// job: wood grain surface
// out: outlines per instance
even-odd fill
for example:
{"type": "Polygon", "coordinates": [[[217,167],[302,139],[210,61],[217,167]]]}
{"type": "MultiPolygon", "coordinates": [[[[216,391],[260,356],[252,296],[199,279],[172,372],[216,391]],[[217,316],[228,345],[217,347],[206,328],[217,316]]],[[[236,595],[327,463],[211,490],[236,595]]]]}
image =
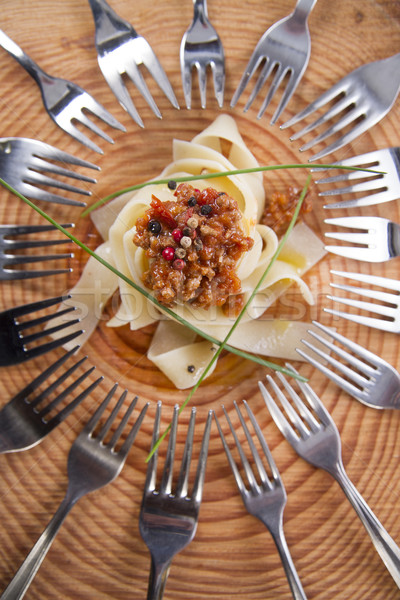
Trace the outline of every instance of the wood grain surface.
{"type": "MultiPolygon", "coordinates": [[[[150,408],[122,474],[113,484],[81,500],[65,523],[26,595],[29,600],[145,599],[150,558],[137,528],[156,400],[163,400],[163,426],[169,423],[175,403],[183,403],[187,393],[178,391],[144,356],[152,333],[150,328],[135,333],[107,328],[105,318],[83,350],[88,364],[97,366],[89,381],[103,374],[104,381],[73,415],[38,446],[26,452],[4,455],[0,458],[0,589],[4,589],[56,510],[67,488],[66,464],[69,448],[89,415],[115,381],[140,398],[139,407],[149,400],[150,408]]],[[[146,127],[141,131],[117,103],[97,66],[92,15],[88,3],[80,0],[1,0],[1,27],[49,73],[73,80],[93,94],[127,129],[126,134],[103,127],[114,139],[114,145],[100,142],[105,155],[96,155],[56,127],[45,112],[36,84],[6,52],[0,51],[0,100],[1,136],[23,136],[39,139],[101,166],[96,185],[88,185],[95,200],[119,188],[156,176],[171,159],[172,138],[191,139],[220,113],[210,84],[206,110],[201,109],[196,84],[191,110],[175,110],[152,81],[148,84],[164,117],[159,121],[135,91],[130,89],[146,127]]],[[[283,524],[292,556],[309,599],[389,600],[400,597],[400,593],[375,551],[366,532],[337,484],[325,473],[312,468],[295,454],[273,423],[257,390],[257,380],[265,376],[265,369],[225,353],[213,375],[202,386],[191,402],[198,407],[196,450],[199,445],[207,412],[213,408],[220,416],[223,403],[237,426],[233,401],[247,398],[262,426],[289,495],[283,524]]],[[[232,600],[287,600],[292,597],[273,541],[262,524],[247,514],[239,496],[214,423],[212,430],[204,494],[196,538],[172,563],[164,600],[232,600]]],[[[396,0],[319,0],[309,20],[313,50],[308,69],[284,116],[292,116],[356,66],[394,54],[400,47],[400,9],[396,0]]],[[[297,363],[337,422],[342,437],[344,465],[354,483],[394,539],[400,544],[400,412],[373,410],[356,402],[305,364],[297,363]]],[[[209,3],[209,15],[223,42],[226,55],[226,97],[223,111],[234,116],[244,139],[262,165],[306,161],[312,153],[299,154],[298,147],[306,140],[290,143],[289,132],[268,124],[275,103],[262,120],[256,119],[261,97],[245,115],[246,92],[234,110],[228,105],[256,41],[271,24],[290,13],[295,0],[220,0],[209,3]]],[[[299,319],[317,318],[378,354],[399,368],[399,336],[333,319],[322,309],[333,305],[328,301],[330,269],[351,270],[399,278],[399,258],[383,265],[360,264],[331,255],[306,276],[317,302],[310,310],[299,306],[295,290],[281,309],[291,306],[299,319]]],[[[183,108],[179,61],[179,43],[193,16],[190,0],[147,1],[113,0],[112,6],[148,40],[159,57],[183,108]]],[[[0,284],[0,310],[66,292],[78,278],[88,257],[76,248],[70,274],[44,279],[0,284]]],[[[400,108],[398,101],[387,117],[352,144],[329,157],[330,161],[398,144],[400,108]]],[[[16,367],[0,369],[0,392],[3,405],[63,351],[59,351],[16,367]]],[[[77,237],[95,249],[100,239],[89,218],[82,218],[78,208],[40,205],[60,222],[75,222],[77,237]]],[[[41,217],[3,189],[0,193],[0,223],[42,223],[41,217]]],[[[293,185],[301,187],[307,177],[305,171],[282,171],[264,176],[267,192],[293,185]]],[[[324,230],[323,218],[355,213],[325,211],[313,183],[314,209],[307,222],[320,236],[324,230]]],[[[398,201],[361,211],[400,220],[398,201]]],[[[178,452],[182,450],[189,413],[185,410],[180,421],[178,452]]]]}

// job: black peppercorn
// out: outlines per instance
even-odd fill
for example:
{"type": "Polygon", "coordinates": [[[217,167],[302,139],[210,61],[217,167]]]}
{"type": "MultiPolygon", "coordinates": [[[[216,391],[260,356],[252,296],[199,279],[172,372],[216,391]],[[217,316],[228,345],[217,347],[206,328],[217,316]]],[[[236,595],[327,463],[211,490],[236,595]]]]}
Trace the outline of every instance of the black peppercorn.
{"type": "Polygon", "coordinates": [[[154,235],[158,235],[161,231],[162,227],[160,222],[156,220],[150,220],[147,227],[148,231],[154,235]]]}
{"type": "Polygon", "coordinates": [[[177,186],[177,185],[176,181],[172,180],[170,180],[167,185],[170,190],[175,190],[177,186]]]}
{"type": "Polygon", "coordinates": [[[189,365],[187,368],[187,369],[189,373],[193,373],[195,370],[195,366],[193,365],[189,365]]]}
{"type": "Polygon", "coordinates": [[[196,200],[195,196],[191,196],[188,201],[188,206],[193,207],[197,204],[197,200],[196,200]]]}
{"type": "Polygon", "coordinates": [[[212,209],[211,205],[208,205],[206,204],[201,207],[200,212],[203,215],[207,215],[211,213],[212,209]]]}

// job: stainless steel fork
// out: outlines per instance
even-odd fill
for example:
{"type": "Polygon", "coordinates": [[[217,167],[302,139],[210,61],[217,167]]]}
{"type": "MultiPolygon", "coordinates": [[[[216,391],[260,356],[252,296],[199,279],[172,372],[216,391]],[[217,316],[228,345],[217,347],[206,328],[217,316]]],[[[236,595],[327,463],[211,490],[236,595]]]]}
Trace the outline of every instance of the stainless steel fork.
{"type": "Polygon", "coordinates": [[[347,258],[364,261],[378,263],[385,262],[395,257],[400,256],[400,226],[396,223],[384,218],[378,217],[359,216],[355,217],[345,217],[325,220],[325,224],[341,227],[359,230],[362,232],[325,232],[326,237],[335,239],[352,244],[359,244],[363,246],[326,246],[325,249],[330,252],[347,258]]]}
{"type": "Polygon", "coordinates": [[[302,111],[282,125],[282,129],[291,127],[333,101],[336,101],[324,114],[290,137],[292,141],[302,137],[319,127],[329,123],[333,119],[342,115],[337,121],[332,123],[329,127],[299,149],[305,151],[324,141],[331,136],[351,126],[353,127],[308,160],[313,162],[339,149],[366,131],[381,120],[391,109],[397,97],[400,87],[400,53],[391,57],[364,65],[356,69],[339,81],[302,111]]]}
{"type": "Polygon", "coordinates": [[[207,68],[210,67],[213,75],[214,90],[219,107],[223,106],[225,79],[225,58],[223,46],[217,32],[208,19],[207,0],[193,0],[194,8],[194,15],[192,23],[183,36],[180,48],[180,63],[184,95],[187,108],[191,109],[192,73],[195,68],[198,73],[201,107],[206,109],[206,88],[207,68]]]}
{"type": "MultiPolygon", "coordinates": [[[[35,226],[25,225],[0,225],[0,280],[7,281],[22,279],[35,278],[64,273],[73,271],[71,268],[57,269],[19,269],[20,265],[73,258],[73,253],[64,253],[39,255],[19,254],[18,250],[27,250],[41,248],[47,248],[70,242],[67,238],[49,240],[47,239],[31,239],[26,237],[35,233],[39,233],[52,231],[57,231],[57,229],[51,225],[39,225],[35,226]]],[[[63,224],[64,228],[74,227],[74,224],[63,224]]]]}
{"type": "Polygon", "coordinates": [[[53,319],[61,317],[75,310],[75,306],[53,313],[47,314],[26,320],[25,316],[37,313],[62,302],[66,298],[61,296],[23,305],[0,312],[0,367],[15,365],[39,356],[74,339],[81,334],[82,330],[73,332],[51,341],[36,345],[37,341],[54,333],[79,323],[79,319],[67,320],[53,327],[38,330],[39,326],[49,322],[53,319]]]}
{"type": "Polygon", "coordinates": [[[283,513],[287,498],[286,492],[279,472],[260,427],[247,402],[243,402],[255,433],[259,441],[271,475],[267,473],[243,416],[236,402],[234,403],[254,461],[256,473],[260,479],[259,483],[247,458],[242,446],[239,441],[234,428],[224,407],[223,408],[225,416],[233,436],[249,485],[248,489],[245,484],[230,450],[216,415],[215,416],[220,436],[244,504],[249,513],[261,520],[271,533],[279,553],[293,596],[297,600],[305,600],[306,597],[288,548],[283,529],[283,513]]]}
{"type": "Polygon", "coordinates": [[[330,352],[325,352],[315,345],[304,339],[300,341],[322,359],[323,363],[299,348],[295,349],[306,360],[324,374],[332,381],[357,400],[370,407],[378,409],[400,409],[400,374],[388,363],[378,356],[333,330],[313,320],[314,325],[341,345],[334,344],[314,331],[309,330],[310,335],[323,347],[325,346],[330,352]],[[348,364],[344,364],[333,357],[331,353],[336,354],[341,359],[348,364]],[[327,368],[326,364],[330,365],[332,369],[327,368]],[[348,352],[340,346],[349,349],[348,352]]]}
{"type": "Polygon", "coordinates": [[[331,300],[345,305],[377,315],[373,317],[359,314],[355,314],[328,308],[324,308],[324,311],[357,323],[385,331],[396,333],[400,333],[400,281],[383,277],[362,274],[331,270],[331,274],[350,279],[367,285],[370,287],[360,287],[333,283],[329,284],[334,288],[377,301],[375,302],[368,302],[351,298],[328,295],[327,297],[331,300]],[[371,285],[382,289],[370,289],[371,285]],[[391,293],[386,290],[391,290],[396,293],[391,293]]]}
{"type": "Polygon", "coordinates": [[[89,0],[95,23],[95,42],[99,66],[109,86],[122,106],[140,127],[144,127],[143,122],[125,86],[123,79],[124,74],[128,75],[145,99],[157,117],[161,118],[161,114],[138,67],[144,65],[174,107],[178,109],[179,105],[169,81],[159,61],[147,40],[143,37],[138,35],[130,23],[120,17],[108,4],[105,0],[89,0]]]}
{"type": "Polygon", "coordinates": [[[51,382],[51,378],[77,351],[80,346],[76,346],[53,363],[17,394],[0,410],[0,453],[16,452],[29,449],[41,442],[48,434],[67,418],[78,405],[96,388],[103,378],[99,378],[66,404],[56,413],[54,412],[94,370],[94,366],[90,368],[81,375],[77,377],[62,390],[58,390],[86,360],[88,357],[83,357],[58,376],[55,380],[51,382]],[[45,404],[47,397],[52,399],[45,404]],[[41,388],[46,382],[47,388],[41,388]]]}
{"type": "Polygon", "coordinates": [[[124,127],[99,103],[87,92],[76,84],[64,79],[54,77],[48,74],[23,51],[4,31],[0,30],[0,46],[10,54],[31,76],[40,88],[45,109],[53,121],[62,129],[81,143],[103,155],[103,150],[74,125],[74,121],[78,122],[108,142],[113,143],[112,138],[102,131],[97,124],[93,123],[84,111],[88,111],[110,126],[121,131],[125,131],[124,127]]]}
{"type": "Polygon", "coordinates": [[[134,398],[125,411],[115,431],[108,441],[107,437],[121,410],[127,394],[126,389],[121,395],[110,414],[98,433],[94,433],[102,417],[114,394],[118,385],[114,385],[85,427],[76,439],[71,448],[68,459],[68,473],[69,483],[65,497],[56,513],[32,549],[8,586],[1,596],[2,600],[16,600],[23,597],[37,572],[67,515],[79,499],[85,495],[110,483],[118,476],[122,469],[143,419],[148,405],[143,407],[135,423],[129,430],[121,446],[117,449],[121,436],[125,434],[130,416],[136,406],[137,398],[134,398]]]}
{"type": "Polygon", "coordinates": [[[333,209],[340,208],[344,209],[369,206],[383,203],[400,198],[400,147],[391,147],[359,155],[334,163],[338,167],[345,166],[371,169],[383,172],[380,174],[356,171],[347,171],[338,175],[322,178],[316,181],[317,185],[333,184],[343,182],[344,186],[318,192],[320,197],[330,197],[347,194],[357,194],[353,199],[343,200],[324,205],[325,209],[333,209]],[[362,192],[366,192],[366,196],[360,196],[362,192]]]}
{"type": "MultiPolygon", "coordinates": [[[[259,382],[260,390],[273,419],[284,436],[298,454],[315,467],[324,469],[339,483],[370,536],[375,548],[399,588],[400,586],[400,549],[379,521],[349,478],[344,468],[341,455],[341,444],[340,435],[332,418],[310,386],[305,383],[298,381],[299,389],[305,400],[301,397],[282,375],[278,372],[277,376],[284,390],[285,394],[270,375],[266,377],[278,401],[274,400],[271,394],[263,384],[259,382]],[[291,399],[290,403],[287,397],[291,399]]],[[[290,365],[286,366],[296,373],[295,369],[290,365]]]]}
{"type": "MultiPolygon", "coordinates": [[[[151,564],[147,600],[162,600],[170,566],[174,556],[191,542],[195,535],[202,497],[212,416],[212,411],[209,412],[204,431],[195,479],[191,493],[188,490],[189,472],[192,454],[196,409],[192,409],[179,477],[174,490],[172,486],[175,449],[179,410],[179,406],[175,406],[162,478],[158,488],[156,484],[158,450],[154,452],[149,462],[139,521],[140,533],[151,554],[151,564]]],[[[154,426],[152,448],[158,440],[161,414],[161,404],[159,401],[154,426]]]]}
{"type": "Polygon", "coordinates": [[[231,102],[231,107],[235,106],[250,79],[261,65],[263,64],[259,77],[245,106],[244,111],[248,110],[270,75],[276,70],[271,85],[259,111],[257,118],[262,117],[272,98],[284,80],[288,78],[285,89],[278,106],[271,120],[271,124],[275,123],[290,100],[302,77],[308,65],[311,49],[311,42],[307,20],[317,0],[298,0],[294,12],[285,18],[272,25],[261,37],[247,65],[231,102]]]}
{"type": "Polygon", "coordinates": [[[61,180],[55,179],[52,175],[58,175],[90,183],[96,183],[95,179],[66,168],[68,164],[99,170],[96,165],[73,156],[41,141],[27,138],[0,138],[0,177],[18,192],[28,198],[41,201],[76,206],[85,207],[86,203],[57,194],[45,188],[53,188],[87,196],[91,196],[92,192],[86,189],[79,188],[61,180]]]}

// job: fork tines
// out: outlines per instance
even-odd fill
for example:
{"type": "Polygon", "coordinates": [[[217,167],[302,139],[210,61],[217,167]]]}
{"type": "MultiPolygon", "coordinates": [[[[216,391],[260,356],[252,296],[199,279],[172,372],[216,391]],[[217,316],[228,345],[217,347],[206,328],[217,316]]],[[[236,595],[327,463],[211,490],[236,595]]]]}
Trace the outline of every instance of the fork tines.
{"type": "MultiPolygon", "coordinates": [[[[318,196],[327,197],[349,194],[357,194],[354,198],[324,205],[325,209],[351,208],[375,205],[398,199],[400,195],[399,175],[400,171],[400,147],[394,147],[374,151],[333,163],[340,169],[341,166],[348,167],[356,167],[360,169],[370,169],[372,172],[353,170],[348,170],[340,174],[319,179],[315,184],[322,185],[329,185],[343,182],[344,186],[319,192],[318,196]],[[381,171],[380,174],[372,171],[381,171]],[[361,196],[365,191],[366,195],[361,196]]],[[[320,172],[322,169],[312,169],[313,172],[320,172]]]]}
{"type": "MultiPolygon", "coordinates": [[[[96,440],[96,443],[100,443],[112,452],[116,452],[116,448],[120,441],[139,398],[135,396],[124,410],[120,419],[118,426],[112,431],[112,427],[116,420],[118,415],[123,408],[128,392],[126,388],[121,394],[108,417],[102,425],[98,432],[94,433],[106,409],[109,405],[118,387],[118,382],[112,386],[112,387],[102,402],[98,407],[81,432],[80,436],[85,437],[89,436],[96,440]]],[[[126,458],[133,443],[143,420],[148,407],[148,402],[143,407],[137,419],[130,429],[117,452],[120,463],[118,470],[114,474],[113,478],[114,480],[122,469],[124,464],[120,458],[126,458]]]]}
{"type": "Polygon", "coordinates": [[[332,106],[322,115],[290,137],[292,141],[297,140],[321,126],[328,125],[325,130],[301,147],[299,151],[305,151],[346,129],[345,133],[308,160],[314,161],[343,147],[377,123],[387,114],[393,105],[399,92],[400,81],[398,72],[400,53],[388,58],[363,65],[344,77],[302,111],[281,125],[281,129],[292,127],[315,112],[326,107],[329,103],[333,102],[332,106]]]}
{"type": "Polygon", "coordinates": [[[34,345],[29,348],[27,346],[43,338],[79,323],[80,319],[66,320],[57,326],[45,328],[36,332],[37,327],[47,323],[55,318],[59,318],[75,310],[75,307],[69,307],[63,310],[28,320],[20,320],[20,317],[36,312],[61,303],[66,298],[62,296],[19,306],[0,313],[0,366],[14,365],[39,356],[60,346],[72,340],[81,334],[82,330],[76,331],[40,345],[34,345]],[[33,329],[32,333],[24,335],[24,330],[33,329]]]}
{"type": "MultiPolygon", "coordinates": [[[[37,255],[21,254],[15,254],[14,251],[42,248],[46,248],[52,246],[57,246],[61,244],[70,243],[68,239],[47,240],[17,239],[9,239],[15,236],[22,236],[51,231],[57,231],[57,228],[51,225],[32,226],[26,225],[0,225],[0,280],[12,280],[34,278],[58,274],[62,273],[71,272],[73,268],[38,270],[26,270],[11,268],[28,263],[34,263],[52,260],[69,259],[73,257],[73,253],[37,255]]],[[[74,224],[63,224],[63,228],[73,228],[74,224]]]]}
{"type": "Polygon", "coordinates": [[[323,361],[318,360],[301,349],[296,347],[297,352],[306,360],[342,389],[359,401],[367,406],[379,409],[390,408],[400,408],[399,402],[400,376],[394,368],[381,358],[360,345],[331,329],[313,320],[313,324],[347,350],[331,342],[314,331],[309,330],[310,335],[322,346],[327,348],[329,352],[323,352],[321,348],[302,338],[301,342],[323,361]],[[330,353],[336,354],[345,364],[333,357],[330,353]],[[328,368],[326,364],[333,368],[328,368]]]}
{"type": "MultiPolygon", "coordinates": [[[[193,442],[196,413],[196,409],[192,408],[179,476],[174,491],[172,490],[173,471],[177,433],[179,412],[179,406],[175,405],[170,431],[167,451],[162,478],[158,490],[160,494],[170,494],[173,492],[176,497],[184,497],[188,495],[188,490],[189,472],[193,447],[193,442]]],[[[209,413],[204,433],[202,447],[200,453],[195,481],[190,496],[197,504],[201,502],[205,474],[209,437],[211,425],[211,413],[209,413]]],[[[150,459],[145,487],[145,492],[154,492],[157,488],[156,480],[157,474],[158,448],[156,449],[150,459]]],[[[152,448],[156,445],[159,435],[159,430],[161,415],[161,401],[157,405],[157,410],[153,433],[152,448]]]]}
{"type": "Polygon", "coordinates": [[[153,453],[149,460],[139,520],[140,533],[150,552],[151,564],[147,598],[161,598],[173,557],[191,542],[195,534],[202,497],[212,417],[213,412],[209,411],[204,431],[195,477],[191,491],[189,491],[189,480],[195,423],[196,409],[192,407],[182,459],[180,472],[176,483],[173,487],[173,475],[179,408],[175,406],[169,433],[169,438],[164,467],[159,484],[157,486],[157,477],[158,441],[161,413],[161,402],[158,401],[153,431],[152,446],[153,453]]]}
{"type": "Polygon", "coordinates": [[[362,287],[331,283],[331,287],[347,292],[375,300],[377,302],[370,302],[344,297],[327,295],[330,300],[361,310],[380,315],[377,317],[373,317],[356,314],[352,314],[334,309],[324,308],[326,312],[360,324],[390,332],[396,333],[400,333],[400,281],[383,277],[338,271],[331,270],[331,274],[350,279],[372,286],[394,291],[396,293],[362,287]]]}
{"type": "Polygon", "coordinates": [[[203,2],[194,2],[194,14],[192,23],[183,36],[180,48],[180,60],[183,89],[187,109],[191,109],[192,74],[195,69],[198,74],[201,107],[206,109],[206,95],[207,69],[210,68],[213,76],[214,90],[219,107],[223,106],[225,79],[225,58],[223,46],[220,37],[208,18],[207,3],[203,2]]]}
{"type": "Polygon", "coordinates": [[[19,193],[31,199],[60,204],[84,207],[87,203],[69,198],[53,192],[45,188],[52,188],[91,197],[92,192],[56,179],[53,175],[58,175],[78,180],[87,183],[96,183],[96,179],[67,168],[66,165],[71,165],[99,170],[97,166],[87,161],[83,160],[41,141],[27,138],[0,138],[0,177],[19,193]]]}
{"type": "MultiPolygon", "coordinates": [[[[249,486],[248,490],[230,450],[216,415],[215,416],[218,429],[225,451],[239,490],[243,498],[256,492],[260,492],[260,486],[252,469],[230,419],[225,407],[222,407],[227,422],[231,431],[234,441],[239,453],[241,462],[243,466],[249,486]]],[[[241,411],[236,402],[233,402],[249,446],[261,484],[261,488],[272,489],[270,477],[266,471],[241,411]]],[[[280,480],[280,476],[274,460],[264,437],[252,411],[247,402],[242,400],[257,437],[260,443],[263,454],[266,459],[272,475],[272,479],[280,480]]]]}
{"type": "Polygon", "coordinates": [[[64,390],[58,390],[88,358],[86,356],[76,362],[60,375],[44,389],[40,389],[64,364],[74,354],[79,350],[78,345],[58,359],[11,399],[0,411],[0,453],[13,452],[26,450],[36,445],[49,433],[69,416],[75,409],[97,386],[104,379],[100,377],[73,398],[68,399],[73,393],[87,378],[96,367],[91,367],[73,381],[64,390]],[[44,401],[54,396],[45,406],[44,401]],[[64,402],[63,408],[54,412],[64,402]]]}
{"type": "Polygon", "coordinates": [[[0,29],[0,46],[10,54],[32,77],[40,89],[43,103],[46,110],[51,119],[62,129],[81,143],[98,153],[103,154],[102,150],[74,124],[79,123],[108,142],[113,143],[112,138],[102,131],[98,125],[91,120],[88,115],[90,113],[111,127],[123,131],[127,131],[104,107],[80,86],[68,80],[52,76],[47,73],[24,52],[5,32],[0,29]]]}
{"type": "Polygon", "coordinates": [[[72,374],[86,362],[88,356],[85,356],[72,365],[44,390],[40,392],[33,398],[29,396],[42,385],[44,381],[48,379],[73,355],[79,350],[79,346],[76,346],[62,356],[51,365],[15,396],[14,401],[25,399],[35,411],[39,418],[46,421],[47,427],[51,430],[67,418],[67,417],[97,386],[103,380],[102,376],[89,385],[88,387],[72,400],[61,410],[47,421],[46,417],[53,411],[79,386],[83,383],[90,374],[94,371],[96,367],[92,366],[79,376],[46,405],[37,409],[47,397],[51,396],[63,383],[67,381],[72,374]]]}
{"type": "Polygon", "coordinates": [[[324,232],[326,237],[339,240],[353,245],[325,246],[325,249],[330,252],[347,258],[375,263],[385,262],[399,255],[400,251],[398,247],[397,240],[400,230],[399,226],[387,219],[379,217],[360,216],[328,219],[324,221],[326,224],[356,230],[356,232],[347,231],[343,232],[336,231],[330,232],[324,232]]]}
{"type": "Polygon", "coordinates": [[[288,16],[274,23],[260,38],[250,58],[237,88],[231,101],[231,107],[235,106],[250,80],[260,67],[260,73],[244,109],[245,113],[249,109],[254,100],[270,76],[273,75],[271,85],[256,118],[260,119],[269,105],[273,97],[286,78],[286,87],[282,94],[279,104],[271,120],[272,125],[276,122],[293,95],[308,65],[311,49],[311,42],[307,20],[317,0],[310,0],[300,8],[298,1],[293,12],[288,16]]]}
{"type": "Polygon", "coordinates": [[[180,109],[171,85],[158,59],[150,45],[143,36],[139,36],[130,23],[118,15],[105,1],[89,0],[95,23],[95,42],[99,66],[106,81],[121,105],[141,128],[144,124],[127,90],[123,80],[124,73],[128,76],[147,102],[154,113],[159,118],[163,117],[156,104],[140,71],[140,66],[144,66],[174,107],[180,109]]]}

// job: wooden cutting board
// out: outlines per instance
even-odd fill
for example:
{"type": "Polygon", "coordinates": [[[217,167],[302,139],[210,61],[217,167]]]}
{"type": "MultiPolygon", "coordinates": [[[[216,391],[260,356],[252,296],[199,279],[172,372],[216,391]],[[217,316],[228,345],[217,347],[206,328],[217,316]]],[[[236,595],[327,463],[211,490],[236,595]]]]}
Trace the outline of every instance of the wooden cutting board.
{"type": "MultiPolygon", "coordinates": [[[[105,154],[97,155],[59,130],[45,113],[37,87],[21,67],[4,52],[0,51],[1,111],[1,135],[37,138],[99,165],[98,184],[89,186],[94,201],[115,190],[157,176],[171,159],[172,138],[191,139],[223,111],[235,117],[243,137],[261,165],[306,162],[312,153],[298,154],[301,142],[289,142],[289,132],[268,124],[275,103],[262,120],[256,119],[261,97],[246,114],[242,111],[247,97],[245,93],[234,110],[228,105],[252,50],[262,33],[273,23],[291,12],[295,1],[223,0],[209,3],[209,16],[224,44],[226,56],[226,97],[223,110],[218,108],[210,82],[206,110],[201,109],[196,84],[190,112],[184,106],[179,67],[179,43],[192,18],[192,2],[179,0],[137,2],[113,0],[112,7],[149,41],[164,66],[182,108],[175,110],[152,80],[148,84],[164,118],[159,121],[134,90],[130,90],[146,127],[140,129],[117,103],[97,66],[92,15],[88,3],[77,0],[2,0],[1,28],[49,73],[75,81],[97,98],[126,128],[126,134],[103,127],[114,139],[114,145],[98,140],[105,154]]],[[[140,398],[139,407],[149,400],[150,409],[123,472],[112,485],[81,500],[64,525],[25,597],[31,600],[145,599],[150,558],[137,528],[156,400],[163,400],[163,426],[169,424],[174,404],[183,402],[187,393],[177,390],[145,357],[152,329],[131,333],[125,328],[110,330],[104,319],[81,353],[96,370],[87,380],[103,375],[105,380],[71,418],[33,450],[0,457],[0,589],[4,589],[57,508],[67,488],[66,464],[69,447],[92,411],[115,381],[140,398]]],[[[191,402],[198,407],[196,443],[200,442],[206,415],[213,408],[220,416],[223,403],[237,426],[233,402],[247,397],[262,427],[289,494],[283,523],[291,553],[309,599],[358,599],[391,600],[400,594],[339,486],[325,473],[314,469],[297,456],[275,427],[257,390],[257,381],[265,376],[265,369],[227,354],[191,402]]],[[[195,540],[173,560],[164,599],[286,600],[292,597],[274,543],[262,524],[247,514],[240,499],[214,424],[212,431],[204,496],[195,540]]],[[[307,71],[284,116],[289,118],[355,67],[397,53],[400,43],[400,8],[395,0],[319,0],[309,20],[313,50],[307,71]]],[[[344,463],[350,477],[395,540],[400,543],[399,505],[400,501],[400,412],[376,411],[356,402],[306,365],[298,364],[333,416],[342,436],[344,463]]],[[[360,264],[331,255],[306,276],[315,297],[315,306],[305,310],[294,290],[287,300],[298,318],[322,320],[399,367],[399,336],[361,327],[344,320],[333,320],[323,309],[329,307],[330,269],[356,271],[399,278],[399,258],[383,265],[360,264]]],[[[78,248],[70,262],[73,273],[45,279],[0,284],[0,310],[66,292],[78,278],[87,258],[78,248]]],[[[352,144],[329,157],[330,161],[398,144],[400,108],[398,102],[384,120],[352,144]]],[[[59,351],[17,367],[0,369],[0,391],[3,405],[63,352],[59,351]]],[[[82,218],[77,207],[43,206],[58,222],[74,222],[76,236],[94,249],[100,240],[89,218],[82,218]]],[[[40,216],[4,190],[0,194],[0,223],[42,223],[40,216]]],[[[307,174],[302,170],[265,174],[266,193],[292,185],[303,187],[307,174]]],[[[334,214],[324,209],[313,184],[314,209],[307,222],[321,236],[324,229],[323,219],[334,214]]],[[[361,211],[400,220],[397,201],[361,211]]],[[[177,453],[182,451],[188,414],[182,414],[177,453]]]]}

